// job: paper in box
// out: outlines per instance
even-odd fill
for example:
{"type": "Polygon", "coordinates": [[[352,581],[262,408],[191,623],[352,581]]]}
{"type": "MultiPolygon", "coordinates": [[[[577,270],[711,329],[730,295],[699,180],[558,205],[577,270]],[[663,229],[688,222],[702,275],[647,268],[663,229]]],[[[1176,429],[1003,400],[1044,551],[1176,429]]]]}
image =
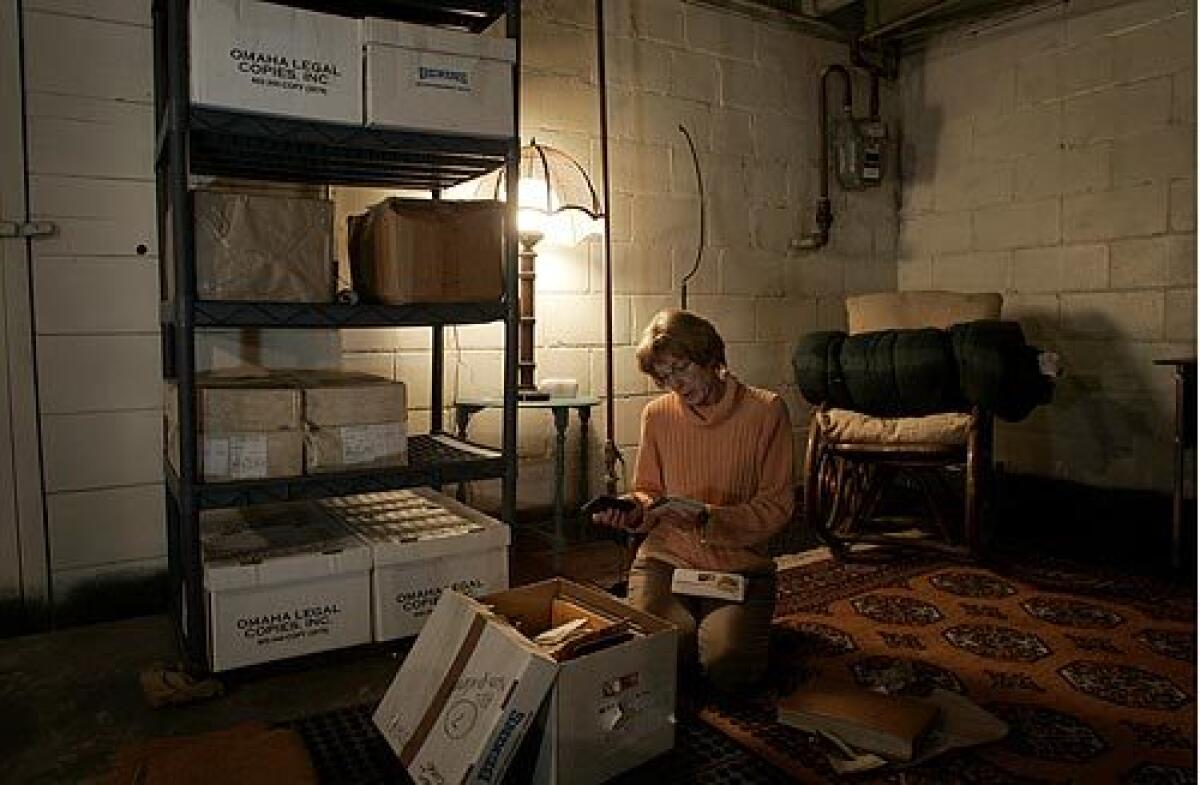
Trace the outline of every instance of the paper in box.
{"type": "Polygon", "coordinates": [[[190,0],[189,31],[191,99],[197,105],[358,125],[362,123],[362,72],[361,23],[358,19],[291,8],[284,5],[253,0],[190,0]]]}
{"type": "Polygon", "coordinates": [[[504,524],[428,487],[326,499],[318,504],[368,543],[372,552],[372,615],[374,640],[385,641],[417,634],[446,588],[474,597],[503,590],[508,587],[508,562],[509,528],[504,524]]]}
{"type": "Polygon", "coordinates": [[[201,300],[231,300],[303,302],[332,302],[335,286],[332,244],[333,210],[330,200],[212,190],[194,190],[193,195],[195,223],[196,295],[201,300]]]}
{"type": "Polygon", "coordinates": [[[454,302],[498,302],[503,292],[502,258],[504,204],[492,201],[439,201],[393,197],[371,207],[365,214],[350,216],[348,220],[350,269],[354,288],[365,301],[396,304],[454,302]]]}
{"type": "Polygon", "coordinates": [[[636,610],[602,592],[560,578],[485,596],[480,604],[454,591],[445,591],[375,715],[375,722],[416,781],[498,782],[513,759],[512,737],[527,732],[529,711],[539,714],[512,773],[520,782],[598,784],[671,748],[674,738],[676,629],[667,622],[636,610]],[[461,715],[483,715],[466,705],[451,711],[452,689],[439,692],[431,684],[474,685],[482,674],[497,677],[496,691],[509,685],[515,672],[550,659],[553,688],[543,675],[544,704],[527,682],[504,703],[509,713],[491,712],[486,719],[494,744],[461,743],[449,733],[435,731],[461,715]],[[610,624],[610,628],[581,633],[591,642],[571,649],[569,641],[541,647],[531,640],[564,620],[580,618],[610,624]],[[485,648],[481,640],[488,631],[504,636],[505,646],[492,661],[472,660],[470,669],[458,665],[469,628],[481,627],[471,650],[485,648]],[[507,725],[513,728],[500,744],[496,741],[507,725]]]}
{"type": "Polygon", "coordinates": [[[367,125],[507,138],[514,135],[512,66],[516,55],[516,41],[390,20],[369,18],[363,24],[365,63],[365,120],[367,125]]]}
{"type": "Polygon", "coordinates": [[[311,503],[304,502],[205,512],[201,517],[201,543],[209,636],[211,668],[218,671],[369,642],[370,622],[368,611],[370,552],[355,536],[311,503]]]}

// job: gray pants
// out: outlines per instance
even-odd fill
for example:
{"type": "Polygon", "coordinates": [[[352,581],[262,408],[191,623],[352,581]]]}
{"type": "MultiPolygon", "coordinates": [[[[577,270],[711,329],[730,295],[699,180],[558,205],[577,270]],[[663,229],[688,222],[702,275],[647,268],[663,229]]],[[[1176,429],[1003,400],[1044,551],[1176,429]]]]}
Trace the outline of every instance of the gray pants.
{"type": "Polygon", "coordinates": [[[747,574],[747,588],[744,603],[734,603],[721,600],[673,594],[671,590],[672,566],[659,560],[638,557],[632,565],[629,580],[629,601],[633,606],[669,621],[680,629],[679,649],[681,674],[700,672],[719,689],[728,691],[754,686],[766,673],[770,624],[775,607],[776,581],[774,573],[747,574]]]}

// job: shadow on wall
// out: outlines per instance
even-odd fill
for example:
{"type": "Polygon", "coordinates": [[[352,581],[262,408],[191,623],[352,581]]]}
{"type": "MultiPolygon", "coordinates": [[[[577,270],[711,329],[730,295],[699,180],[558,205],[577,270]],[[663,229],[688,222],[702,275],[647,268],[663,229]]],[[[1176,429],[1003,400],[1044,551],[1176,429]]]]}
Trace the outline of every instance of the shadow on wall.
{"type": "MultiPolygon", "coordinates": [[[[901,98],[902,109],[895,122],[897,158],[896,165],[900,186],[897,192],[897,212],[905,216],[934,210],[934,174],[939,168],[939,155],[950,147],[943,138],[947,129],[943,107],[926,103],[926,81],[929,77],[924,54],[907,56],[901,67],[900,78],[903,89],[901,98]]],[[[904,249],[898,242],[897,259],[904,249]]],[[[930,282],[921,285],[927,289],[930,282]]]]}
{"type": "Polygon", "coordinates": [[[1171,440],[1173,411],[1169,403],[1170,373],[1152,364],[1144,346],[1119,337],[1119,328],[1107,315],[1093,310],[1069,321],[1047,326],[1035,316],[1017,315],[1031,344],[1060,355],[1064,373],[1057,381],[1053,402],[1037,411],[1030,421],[1010,427],[1016,429],[1029,428],[1027,438],[1034,439],[1031,449],[1044,451],[1044,456],[1016,456],[1018,465],[1027,462],[1019,459],[1032,457],[1033,465],[1048,475],[1095,485],[1160,490],[1171,488],[1171,440]]]}

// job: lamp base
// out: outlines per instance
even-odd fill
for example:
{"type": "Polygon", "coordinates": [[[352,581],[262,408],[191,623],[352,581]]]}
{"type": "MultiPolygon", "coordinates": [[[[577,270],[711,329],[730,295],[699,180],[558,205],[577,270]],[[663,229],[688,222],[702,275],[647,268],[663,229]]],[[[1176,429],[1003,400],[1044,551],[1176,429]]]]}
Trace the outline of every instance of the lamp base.
{"type": "Polygon", "coordinates": [[[520,401],[546,401],[551,398],[550,394],[536,389],[519,389],[517,392],[517,399],[520,401]]]}

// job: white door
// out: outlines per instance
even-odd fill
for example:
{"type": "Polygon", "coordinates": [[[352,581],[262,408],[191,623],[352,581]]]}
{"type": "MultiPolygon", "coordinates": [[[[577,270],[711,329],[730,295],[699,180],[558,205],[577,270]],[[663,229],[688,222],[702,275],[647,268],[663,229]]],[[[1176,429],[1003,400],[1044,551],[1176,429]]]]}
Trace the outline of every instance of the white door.
{"type": "Polygon", "coordinates": [[[34,220],[54,222],[56,234],[30,242],[38,404],[45,497],[45,549],[55,620],[79,618],[75,610],[99,609],[106,613],[142,612],[166,567],[162,456],[161,380],[154,166],[153,63],[150,0],[21,0],[28,212],[34,220]]]}
{"type": "Polygon", "coordinates": [[[27,220],[18,0],[0,0],[0,218],[6,236],[0,238],[0,439],[0,602],[5,612],[14,610],[41,615],[48,604],[48,577],[35,385],[30,288],[30,240],[7,236],[27,220]]]}

